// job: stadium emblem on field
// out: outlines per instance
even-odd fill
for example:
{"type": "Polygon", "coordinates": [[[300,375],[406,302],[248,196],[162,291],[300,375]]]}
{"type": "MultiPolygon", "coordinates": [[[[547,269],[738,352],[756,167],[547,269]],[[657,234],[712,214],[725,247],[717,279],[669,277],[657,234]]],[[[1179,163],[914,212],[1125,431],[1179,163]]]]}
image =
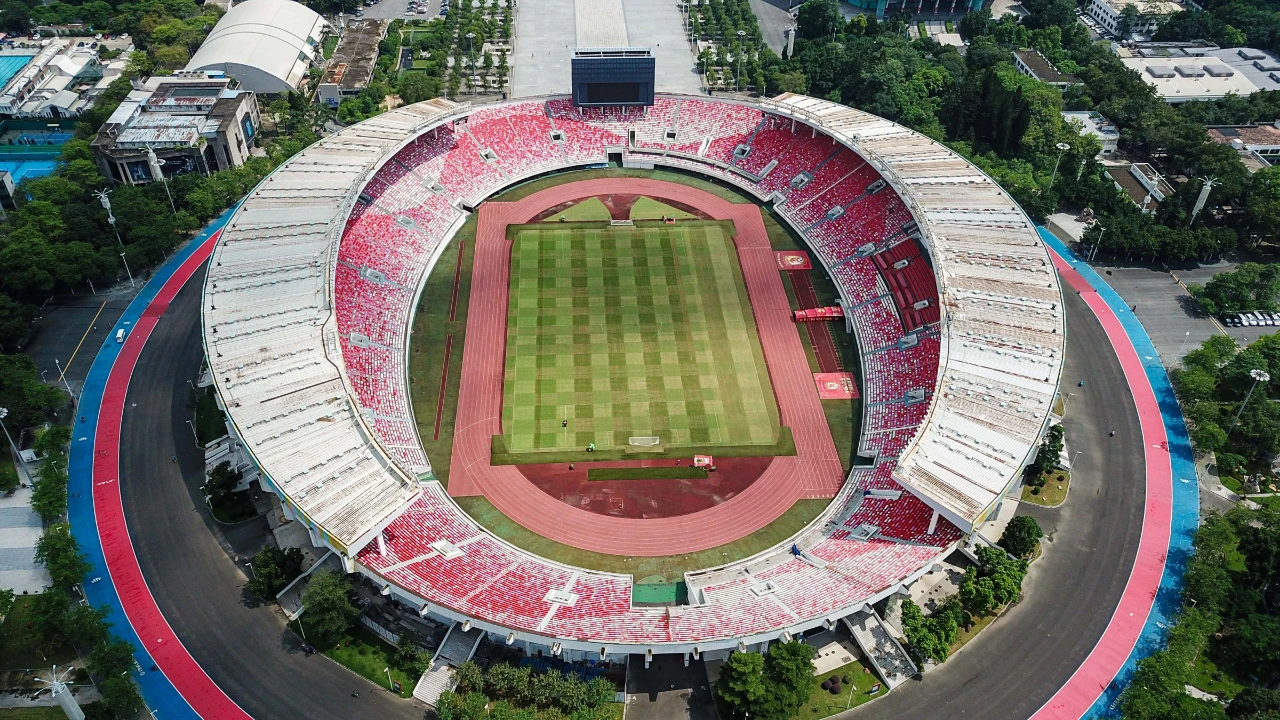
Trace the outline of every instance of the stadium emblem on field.
{"type": "Polygon", "coordinates": [[[807,252],[800,251],[779,251],[774,253],[780,270],[800,271],[813,269],[807,252]]]}

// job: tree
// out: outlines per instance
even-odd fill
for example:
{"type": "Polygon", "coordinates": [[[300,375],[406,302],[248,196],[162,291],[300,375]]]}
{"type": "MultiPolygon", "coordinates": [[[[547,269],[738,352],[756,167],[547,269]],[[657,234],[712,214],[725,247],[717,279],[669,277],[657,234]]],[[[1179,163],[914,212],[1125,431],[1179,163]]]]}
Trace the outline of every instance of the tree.
{"type": "Polygon", "coordinates": [[[814,647],[802,641],[772,644],[765,659],[764,673],[768,700],[762,710],[772,711],[761,716],[771,715],[781,720],[785,720],[793,716],[809,698],[818,681],[814,674],[812,661],[816,652],[814,647]]]}
{"type": "Polygon", "coordinates": [[[408,104],[416,103],[439,96],[441,89],[441,83],[439,78],[432,76],[425,72],[411,71],[406,71],[401,76],[398,87],[398,93],[402,101],[408,104]]]}
{"type": "Polygon", "coordinates": [[[15,594],[13,590],[9,589],[0,589],[0,622],[10,612],[15,600],[15,594]]]}
{"type": "Polygon", "coordinates": [[[1035,518],[1030,516],[1016,516],[1011,519],[1002,535],[998,544],[1012,555],[1021,558],[1028,558],[1034,551],[1036,545],[1043,536],[1043,532],[1035,518]]]}
{"type": "Polygon", "coordinates": [[[411,630],[405,629],[399,636],[396,650],[391,659],[392,665],[414,678],[426,672],[430,664],[431,655],[420,647],[420,642],[416,633],[411,630]]]}
{"type": "Polygon", "coordinates": [[[797,13],[797,34],[802,39],[833,38],[842,28],[844,23],[836,0],[810,0],[801,5],[797,13]]]}
{"type": "Polygon", "coordinates": [[[297,548],[291,548],[284,550],[269,545],[261,548],[255,556],[252,565],[252,576],[247,584],[249,591],[261,600],[272,600],[291,582],[300,575],[303,558],[301,550],[297,548]]]}
{"type": "Polygon", "coordinates": [[[68,591],[81,582],[84,576],[91,568],[85,557],[80,551],[78,544],[70,532],[69,525],[65,523],[49,527],[37,543],[35,555],[36,561],[45,566],[49,572],[54,587],[68,591]]]}
{"type": "Polygon", "coordinates": [[[1253,686],[1247,686],[1233,698],[1227,708],[1227,717],[1237,720],[1272,720],[1280,714],[1280,691],[1253,686]]]}
{"type": "Polygon", "coordinates": [[[716,686],[716,692],[737,716],[742,716],[756,707],[766,696],[766,688],[764,680],[764,657],[757,653],[745,652],[736,652],[722,666],[716,686]]]}
{"type": "Polygon", "coordinates": [[[204,490],[212,502],[221,502],[226,500],[235,492],[243,477],[240,470],[232,468],[229,461],[223,461],[208,472],[208,479],[204,486],[204,490]]]}
{"type": "Polygon", "coordinates": [[[302,598],[305,609],[305,620],[308,636],[317,647],[331,647],[337,643],[359,615],[359,611],[351,602],[348,596],[350,585],[345,576],[333,571],[323,570],[313,574],[302,598]]]}
{"type": "Polygon", "coordinates": [[[458,683],[458,690],[462,693],[482,693],[485,689],[485,678],[482,670],[473,662],[467,661],[455,669],[455,677],[458,683]]]}
{"type": "Polygon", "coordinates": [[[57,388],[43,384],[32,360],[24,354],[0,355],[0,407],[8,408],[9,414],[3,421],[12,434],[41,422],[46,414],[57,408],[63,400],[63,395],[57,388]]]}
{"type": "Polygon", "coordinates": [[[1215,315],[1225,313],[1246,312],[1258,310],[1274,312],[1277,308],[1277,297],[1280,293],[1280,264],[1262,264],[1247,262],[1239,265],[1232,271],[1217,274],[1204,285],[1189,285],[1188,290],[1208,313],[1215,315]]]}

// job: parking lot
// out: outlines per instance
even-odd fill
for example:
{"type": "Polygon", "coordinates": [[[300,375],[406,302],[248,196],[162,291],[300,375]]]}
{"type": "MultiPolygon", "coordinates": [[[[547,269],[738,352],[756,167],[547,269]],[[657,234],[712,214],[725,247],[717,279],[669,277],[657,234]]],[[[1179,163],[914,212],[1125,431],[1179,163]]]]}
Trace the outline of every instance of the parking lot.
{"type": "Polygon", "coordinates": [[[377,4],[362,7],[360,10],[363,14],[359,16],[363,19],[386,19],[390,20],[399,19],[417,19],[426,20],[439,17],[440,0],[420,0],[418,6],[426,8],[424,13],[415,12],[406,16],[409,0],[381,0],[377,4]]]}

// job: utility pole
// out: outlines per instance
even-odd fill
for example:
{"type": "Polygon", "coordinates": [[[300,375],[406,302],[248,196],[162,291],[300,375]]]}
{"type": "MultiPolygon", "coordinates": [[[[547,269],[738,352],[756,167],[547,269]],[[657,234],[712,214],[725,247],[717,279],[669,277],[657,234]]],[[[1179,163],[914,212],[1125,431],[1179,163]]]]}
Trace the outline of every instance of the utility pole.
{"type": "Polygon", "coordinates": [[[176,209],[166,178],[163,173],[162,167],[163,163],[156,155],[153,147],[149,146],[146,148],[147,154],[147,161],[151,172],[154,178],[162,183],[166,191],[172,212],[176,217],[176,209]]]}
{"type": "Polygon", "coordinates": [[[119,254],[123,261],[132,287],[136,287],[123,252],[124,246],[118,230],[109,197],[109,191],[104,188],[93,193],[98,199],[101,205],[108,212],[108,220],[114,232],[121,250],[119,254]]]}

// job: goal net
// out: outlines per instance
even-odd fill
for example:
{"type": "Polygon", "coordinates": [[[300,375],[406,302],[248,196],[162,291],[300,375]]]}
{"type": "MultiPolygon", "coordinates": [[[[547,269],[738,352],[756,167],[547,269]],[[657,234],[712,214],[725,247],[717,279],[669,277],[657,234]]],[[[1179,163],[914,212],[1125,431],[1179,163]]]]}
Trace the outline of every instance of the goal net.
{"type": "Polygon", "coordinates": [[[660,444],[660,436],[634,436],[629,438],[629,444],[632,446],[655,446],[660,444]]]}

